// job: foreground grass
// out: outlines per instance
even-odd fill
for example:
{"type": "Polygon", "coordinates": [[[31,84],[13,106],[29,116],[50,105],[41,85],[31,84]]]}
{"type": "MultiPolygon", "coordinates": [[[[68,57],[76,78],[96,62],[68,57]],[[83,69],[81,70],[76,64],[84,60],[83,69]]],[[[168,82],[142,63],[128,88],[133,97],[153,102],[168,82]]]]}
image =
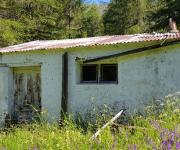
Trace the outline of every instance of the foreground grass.
{"type": "Polygon", "coordinates": [[[147,149],[161,149],[165,150],[174,149],[180,150],[180,101],[178,97],[170,96],[166,98],[166,103],[161,103],[147,107],[146,115],[142,116],[140,115],[133,116],[129,125],[119,125],[118,129],[113,132],[111,127],[103,131],[101,135],[94,141],[89,140],[93,134],[93,131],[91,127],[85,132],[85,131],[76,125],[73,121],[69,120],[65,120],[65,125],[62,127],[56,124],[41,123],[41,124],[24,125],[20,127],[16,127],[9,129],[5,131],[1,131],[0,136],[0,149],[11,149],[15,150],[28,149],[53,149],[71,150],[76,149],[80,150],[93,149],[140,149],[144,150],[147,149]]]}

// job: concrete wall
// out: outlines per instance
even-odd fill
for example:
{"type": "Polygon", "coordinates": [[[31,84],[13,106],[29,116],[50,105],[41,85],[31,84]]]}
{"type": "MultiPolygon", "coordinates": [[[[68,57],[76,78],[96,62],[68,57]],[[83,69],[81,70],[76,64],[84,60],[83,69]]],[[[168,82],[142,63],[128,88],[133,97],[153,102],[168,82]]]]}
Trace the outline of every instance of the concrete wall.
{"type": "MultiPolygon", "coordinates": [[[[115,109],[114,111],[118,112],[123,106],[128,107],[132,112],[136,109],[140,110],[143,109],[146,104],[150,103],[153,99],[157,99],[162,98],[170,93],[180,91],[180,69],[178,69],[180,65],[180,45],[176,45],[150,51],[139,53],[141,54],[134,54],[113,59],[99,62],[96,63],[106,63],[118,62],[118,84],[88,84],[79,82],[79,63],[74,58],[78,57],[82,58],[102,56],[127,50],[133,48],[128,46],[124,47],[114,47],[112,46],[100,49],[96,48],[85,48],[80,50],[72,51],[69,54],[70,65],[69,72],[69,111],[73,113],[79,112],[86,113],[90,109],[92,109],[92,104],[102,105],[105,104],[109,105],[115,109]]],[[[132,47],[139,47],[139,45],[135,45],[132,47]]]]}
{"type": "MultiPolygon", "coordinates": [[[[180,61],[180,45],[166,47],[159,49],[121,57],[97,62],[98,64],[106,63],[118,63],[118,84],[88,84],[79,82],[80,72],[79,67],[82,62],[76,61],[76,57],[85,58],[92,58],[117,53],[121,51],[127,51],[127,50],[146,45],[146,43],[137,44],[131,44],[117,45],[83,48],[73,48],[68,50],[69,62],[69,70],[68,111],[75,114],[76,112],[85,113],[92,108],[92,102],[96,105],[101,105],[106,104],[114,107],[115,111],[119,111],[123,106],[129,107],[132,112],[135,109],[141,109],[148,103],[154,99],[162,98],[170,93],[173,93],[180,90],[180,71],[179,67],[180,61]]],[[[46,52],[31,52],[15,53],[3,54],[1,62],[8,65],[10,69],[14,67],[28,66],[41,65],[42,94],[41,92],[42,100],[42,109],[48,111],[48,118],[50,121],[57,120],[60,115],[62,83],[62,51],[57,51],[51,50],[46,52]]],[[[5,103],[5,96],[1,95],[0,99],[3,103],[0,110],[5,106],[7,107],[7,103],[5,103]]],[[[2,95],[4,88],[7,89],[7,85],[0,84],[0,92],[2,95]]],[[[10,94],[12,97],[12,83],[9,79],[9,88],[10,94]]],[[[4,78],[2,73],[0,71],[0,83],[3,83],[4,78]]],[[[10,107],[11,102],[10,100],[9,105],[10,107]]]]}
{"type": "MultiPolygon", "coordinates": [[[[60,117],[61,103],[61,95],[62,83],[61,79],[62,73],[62,56],[61,52],[56,52],[52,51],[51,53],[41,52],[36,52],[28,53],[30,52],[22,53],[17,53],[5,54],[2,56],[2,60],[1,63],[7,64],[9,68],[27,66],[41,66],[41,85],[42,91],[41,95],[42,109],[49,121],[53,121],[58,119],[60,117]]],[[[2,90],[2,87],[6,86],[6,84],[0,84],[0,90],[2,90]]],[[[13,82],[10,82],[9,85],[11,87],[13,86],[13,82]]],[[[2,83],[3,78],[0,78],[0,83],[2,83]]],[[[12,91],[10,95],[14,95],[12,91]]],[[[0,73],[1,77],[3,73],[0,73]]],[[[9,103],[12,103],[12,99],[10,100],[11,102],[9,103]]],[[[9,109],[11,108],[9,104],[9,109]]],[[[3,105],[0,106],[3,107],[3,105]]]]}
{"type": "Polygon", "coordinates": [[[10,97],[9,84],[8,84],[10,81],[10,70],[9,68],[4,66],[0,66],[0,127],[3,127],[5,122],[4,119],[5,121],[5,117],[8,112],[8,107],[9,101],[8,101],[10,97]]]}

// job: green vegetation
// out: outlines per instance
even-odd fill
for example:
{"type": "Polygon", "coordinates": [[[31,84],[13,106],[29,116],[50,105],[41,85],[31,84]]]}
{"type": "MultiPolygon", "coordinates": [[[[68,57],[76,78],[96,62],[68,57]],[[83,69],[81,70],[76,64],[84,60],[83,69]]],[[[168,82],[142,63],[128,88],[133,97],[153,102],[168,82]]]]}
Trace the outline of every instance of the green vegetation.
{"type": "MultiPolygon", "coordinates": [[[[13,127],[0,132],[0,149],[63,149],[83,149],[81,150],[90,149],[131,149],[143,149],[141,150],[150,149],[173,149],[180,150],[180,99],[176,96],[171,96],[171,95],[167,97],[165,101],[154,101],[152,105],[147,107],[145,115],[137,115],[129,117],[128,123],[124,124],[121,118],[121,124],[117,125],[119,126],[109,128],[103,131],[100,135],[96,140],[92,141],[90,139],[94,132],[94,125],[89,124],[87,130],[83,130],[85,129],[80,126],[80,121],[78,124],[68,118],[64,120],[63,124],[60,125],[56,124],[40,123],[29,125],[23,125],[19,127],[13,127]]],[[[101,125],[101,121],[99,121],[99,128],[101,125]]],[[[101,120],[102,116],[98,118],[101,120]]]]}
{"type": "Polygon", "coordinates": [[[101,30],[102,23],[100,15],[97,6],[92,4],[93,5],[83,3],[81,0],[20,0],[22,1],[16,0],[0,0],[0,47],[24,42],[26,41],[39,40],[61,39],[82,37],[102,35],[101,30]]]}
{"type": "Polygon", "coordinates": [[[180,26],[180,11],[179,7],[180,3],[179,0],[111,0],[109,4],[91,4],[86,2],[86,0],[0,0],[0,47],[36,40],[64,39],[69,38],[90,37],[109,34],[127,34],[149,32],[166,32],[170,29],[168,29],[169,18],[171,17],[177,21],[177,25],[180,26]]]}

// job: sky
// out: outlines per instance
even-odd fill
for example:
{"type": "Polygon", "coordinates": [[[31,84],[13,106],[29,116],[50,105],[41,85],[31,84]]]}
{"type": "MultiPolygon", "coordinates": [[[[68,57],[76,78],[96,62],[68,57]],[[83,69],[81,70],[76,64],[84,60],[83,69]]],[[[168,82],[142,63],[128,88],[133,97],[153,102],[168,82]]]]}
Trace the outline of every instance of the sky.
{"type": "Polygon", "coordinates": [[[111,0],[86,0],[92,3],[94,2],[95,3],[107,3],[111,0]]]}

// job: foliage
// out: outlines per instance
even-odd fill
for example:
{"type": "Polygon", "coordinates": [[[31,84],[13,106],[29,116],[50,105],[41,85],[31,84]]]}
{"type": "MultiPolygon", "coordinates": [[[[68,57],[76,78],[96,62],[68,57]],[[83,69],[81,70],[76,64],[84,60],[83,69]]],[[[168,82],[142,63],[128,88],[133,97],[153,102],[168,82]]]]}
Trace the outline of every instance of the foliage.
{"type": "Polygon", "coordinates": [[[148,27],[146,21],[147,14],[146,13],[148,9],[147,4],[148,6],[148,4],[147,0],[139,0],[135,1],[131,0],[112,0],[110,4],[109,3],[108,8],[104,14],[103,18],[105,26],[105,33],[112,34],[118,34],[137,33],[141,33],[146,31],[148,27]]]}
{"type": "Polygon", "coordinates": [[[10,45],[27,41],[38,40],[58,39],[71,38],[94,36],[99,35],[102,30],[100,30],[102,23],[101,19],[96,7],[89,4],[86,4],[81,0],[24,0],[18,1],[20,0],[0,0],[0,18],[1,22],[6,21],[0,24],[1,33],[0,42],[0,46],[10,45]]]}
{"type": "Polygon", "coordinates": [[[100,35],[103,33],[103,26],[101,17],[98,11],[98,10],[97,6],[92,4],[93,5],[86,5],[85,8],[84,14],[81,20],[82,24],[81,33],[83,37],[91,37],[95,36],[100,35]]]}
{"type": "Polygon", "coordinates": [[[145,116],[136,115],[132,116],[132,121],[129,125],[125,125],[121,124],[115,128],[109,128],[103,131],[97,139],[93,141],[89,140],[93,133],[92,126],[91,124],[86,132],[71,119],[67,117],[60,126],[57,124],[50,124],[43,122],[30,125],[22,125],[18,127],[13,127],[10,129],[2,130],[0,134],[0,148],[3,149],[68,149],[83,149],[81,150],[90,149],[154,149],[173,149],[180,150],[180,100],[177,96],[170,95],[163,101],[158,101],[147,107],[147,112],[145,116]]]}
{"type": "Polygon", "coordinates": [[[154,22],[152,26],[152,29],[156,31],[165,31],[167,32],[169,30],[168,25],[169,21],[168,23],[169,18],[174,18],[172,19],[176,20],[178,27],[180,27],[180,9],[179,11],[180,5],[179,0],[158,0],[159,4],[157,5],[160,5],[159,9],[158,9],[150,15],[150,18],[151,22],[154,22]]]}
{"type": "Polygon", "coordinates": [[[28,41],[39,40],[62,39],[71,38],[90,37],[109,34],[129,34],[149,32],[168,32],[169,30],[169,25],[168,25],[170,17],[177,21],[178,28],[180,25],[180,4],[178,0],[111,0],[109,4],[94,4],[86,3],[86,0],[0,0],[0,47],[11,45],[28,41]]]}
{"type": "Polygon", "coordinates": [[[24,29],[24,28],[23,24],[20,23],[16,21],[14,21],[7,19],[0,19],[0,45],[5,46],[8,44],[6,43],[12,44],[17,43],[23,41],[23,37],[25,36],[23,31],[24,29]]]}
{"type": "Polygon", "coordinates": [[[178,0],[135,0],[137,1],[131,0],[112,0],[108,6],[103,16],[104,27],[105,29],[105,34],[120,34],[137,33],[150,32],[154,31],[159,32],[165,32],[169,31],[169,18],[174,18],[177,22],[178,28],[180,25],[180,9],[179,11],[180,4],[178,0]]]}

